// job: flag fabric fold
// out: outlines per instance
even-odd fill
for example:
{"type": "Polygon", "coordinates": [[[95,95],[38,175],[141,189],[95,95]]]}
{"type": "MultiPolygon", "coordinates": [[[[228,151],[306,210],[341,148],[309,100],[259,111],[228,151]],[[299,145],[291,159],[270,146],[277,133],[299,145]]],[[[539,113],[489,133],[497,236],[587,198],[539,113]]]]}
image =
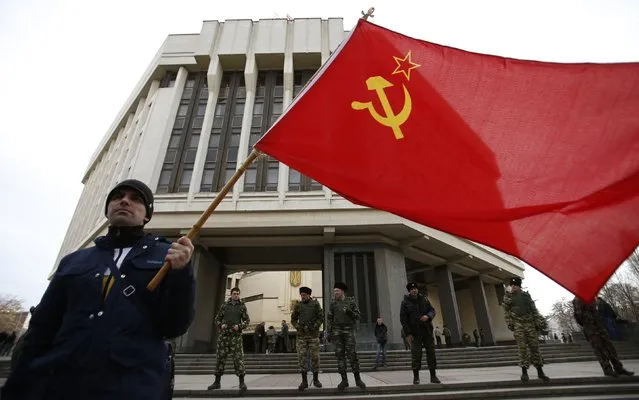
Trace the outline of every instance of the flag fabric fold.
{"type": "Polygon", "coordinates": [[[496,248],[522,259],[581,298],[591,299],[639,243],[639,63],[593,64],[565,64],[519,60],[479,54],[417,40],[362,20],[291,106],[254,147],[318,181],[353,202],[389,212],[430,227],[496,248]]]}

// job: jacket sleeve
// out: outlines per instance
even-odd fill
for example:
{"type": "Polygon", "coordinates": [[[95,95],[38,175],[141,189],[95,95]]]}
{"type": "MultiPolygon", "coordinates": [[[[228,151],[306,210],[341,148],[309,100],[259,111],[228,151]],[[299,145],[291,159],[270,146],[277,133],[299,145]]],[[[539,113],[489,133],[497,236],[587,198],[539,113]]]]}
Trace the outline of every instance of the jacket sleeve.
{"type": "Polygon", "coordinates": [[[426,303],[426,310],[427,310],[426,314],[429,318],[430,321],[432,321],[436,315],[436,311],[432,305],[429,300],[425,299],[426,303]]]}
{"type": "Polygon", "coordinates": [[[333,304],[335,304],[331,302],[329,306],[329,309],[327,315],[327,324],[326,329],[329,334],[331,333],[333,322],[334,315],[333,312],[333,304]]]}
{"type": "Polygon", "coordinates": [[[224,316],[225,304],[222,304],[222,305],[218,311],[218,312],[215,318],[215,323],[218,328],[222,328],[221,327],[224,323],[224,316]]]}
{"type": "Polygon", "coordinates": [[[322,325],[324,321],[324,317],[323,310],[319,302],[315,300],[316,314],[316,328],[319,329],[322,325]]]}
{"type": "Polygon", "coordinates": [[[512,304],[511,297],[507,294],[506,294],[503,299],[503,304],[505,321],[508,327],[510,327],[513,325],[514,321],[513,321],[511,309],[512,309],[512,304]]]}
{"type": "Polygon", "coordinates": [[[349,309],[351,316],[355,321],[359,321],[361,317],[361,313],[357,304],[355,300],[352,300],[349,305],[348,311],[349,309]]]}
{"type": "Polygon", "coordinates": [[[185,333],[188,329],[193,320],[195,312],[195,283],[193,269],[190,261],[184,268],[178,270],[172,269],[167,275],[161,287],[161,312],[160,331],[162,336],[169,338],[177,337],[185,333]]]}
{"type": "MultiPolygon", "coordinates": [[[[15,361],[15,367],[6,382],[2,392],[2,397],[10,398],[14,394],[20,393],[23,386],[30,384],[28,377],[28,370],[33,360],[43,355],[51,348],[53,341],[61,326],[66,309],[67,297],[64,277],[55,275],[47,288],[30,321],[29,327],[24,337],[20,356],[15,361]]],[[[63,268],[65,258],[61,261],[59,269],[63,268]]]]}
{"type": "Polygon", "coordinates": [[[245,304],[242,304],[242,315],[240,327],[240,330],[246,329],[246,328],[250,323],[250,319],[248,313],[247,308],[245,304]]]}
{"type": "Polygon", "coordinates": [[[400,308],[400,322],[406,336],[411,335],[410,326],[408,321],[409,317],[407,307],[405,301],[402,301],[400,308]]]}
{"type": "Polygon", "coordinates": [[[291,315],[291,323],[293,327],[297,330],[299,330],[299,303],[296,303],[294,307],[293,311],[291,315]]]}

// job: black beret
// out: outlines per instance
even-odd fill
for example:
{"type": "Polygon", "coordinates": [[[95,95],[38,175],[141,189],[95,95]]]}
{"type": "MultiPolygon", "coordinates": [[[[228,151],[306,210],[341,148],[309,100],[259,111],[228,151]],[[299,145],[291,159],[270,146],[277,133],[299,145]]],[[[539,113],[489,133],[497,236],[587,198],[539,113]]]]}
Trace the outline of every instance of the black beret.
{"type": "Polygon", "coordinates": [[[305,293],[309,295],[313,294],[312,293],[312,289],[304,286],[299,288],[299,293],[301,294],[305,293]]]}
{"type": "Polygon", "coordinates": [[[407,291],[411,292],[411,289],[416,288],[417,288],[417,284],[413,282],[411,282],[406,285],[406,287],[407,291]]]}
{"type": "Polygon", "coordinates": [[[522,278],[516,277],[514,277],[510,279],[509,284],[511,285],[515,285],[521,287],[522,283],[522,278]]]}
{"type": "Polygon", "coordinates": [[[334,288],[340,289],[346,292],[348,288],[346,284],[341,282],[336,282],[334,286],[334,288]]]}

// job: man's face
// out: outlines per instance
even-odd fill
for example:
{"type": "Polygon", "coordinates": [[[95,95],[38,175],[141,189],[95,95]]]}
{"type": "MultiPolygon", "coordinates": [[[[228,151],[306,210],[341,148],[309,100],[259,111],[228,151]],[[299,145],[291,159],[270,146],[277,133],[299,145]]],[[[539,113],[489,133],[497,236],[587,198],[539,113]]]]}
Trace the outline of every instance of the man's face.
{"type": "Polygon", "coordinates": [[[418,293],[418,289],[416,288],[411,288],[410,293],[411,296],[413,297],[417,297],[418,293]]]}
{"type": "Polygon", "coordinates": [[[516,293],[520,291],[521,288],[517,285],[513,284],[511,286],[511,291],[512,293],[516,293]]]}
{"type": "Polygon", "coordinates": [[[310,299],[310,295],[307,293],[301,293],[300,296],[302,301],[306,302],[307,301],[310,299]]]}
{"type": "Polygon", "coordinates": [[[338,300],[343,300],[345,296],[344,297],[344,292],[343,290],[338,288],[334,288],[334,298],[338,300]]]}
{"type": "Polygon", "coordinates": [[[138,226],[143,225],[146,221],[146,210],[143,198],[137,191],[131,189],[123,188],[113,194],[107,206],[107,218],[111,226],[138,226]]]}
{"type": "Polygon", "coordinates": [[[384,322],[383,321],[382,318],[378,318],[377,320],[377,324],[380,325],[384,322]]]}
{"type": "Polygon", "coordinates": [[[231,293],[231,297],[233,301],[238,301],[240,297],[240,292],[238,291],[232,291],[231,293]]]}

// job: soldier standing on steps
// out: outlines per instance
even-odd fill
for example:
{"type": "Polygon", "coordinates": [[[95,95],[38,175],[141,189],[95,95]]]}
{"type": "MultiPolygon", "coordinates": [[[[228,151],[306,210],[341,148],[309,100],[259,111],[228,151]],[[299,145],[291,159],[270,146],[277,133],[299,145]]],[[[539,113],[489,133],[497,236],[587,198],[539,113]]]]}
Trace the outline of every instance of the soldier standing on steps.
{"type": "Polygon", "coordinates": [[[577,297],[572,300],[574,311],[574,316],[577,323],[582,327],[585,334],[592,347],[605,375],[615,377],[622,375],[631,376],[635,374],[625,369],[618,358],[616,350],[610,340],[603,320],[597,309],[596,302],[587,303],[577,297]]]}
{"type": "Polygon", "coordinates": [[[543,359],[540,353],[538,336],[540,331],[547,330],[547,322],[538,311],[534,302],[528,292],[521,290],[522,279],[517,277],[511,279],[509,283],[511,289],[504,295],[503,304],[505,312],[505,319],[509,330],[513,331],[515,339],[517,343],[519,352],[519,364],[522,369],[521,380],[525,382],[529,380],[527,370],[531,363],[536,367],[540,379],[547,381],[551,378],[546,376],[543,370],[543,359]]]}
{"type": "Polygon", "coordinates": [[[334,299],[330,305],[327,317],[327,328],[330,340],[334,343],[336,348],[335,353],[337,358],[338,370],[342,379],[338,386],[338,390],[343,390],[348,386],[346,358],[348,358],[355,378],[356,385],[361,388],[367,388],[360,376],[358,357],[356,351],[356,344],[354,332],[355,323],[360,319],[360,312],[355,300],[351,297],[344,297],[347,290],[346,284],[337,281],[334,286],[334,299]]]}
{"type": "Polygon", "coordinates": [[[295,304],[291,317],[291,322],[297,331],[297,350],[300,370],[302,377],[302,383],[298,386],[299,390],[304,390],[308,388],[307,373],[307,351],[310,352],[310,357],[312,365],[313,377],[313,385],[318,388],[323,387],[318,377],[320,365],[319,342],[319,331],[324,319],[323,311],[319,302],[311,297],[312,292],[311,288],[301,286],[299,290],[301,301],[295,304]]]}
{"type": "Polygon", "coordinates": [[[236,287],[231,290],[231,298],[222,305],[215,319],[216,325],[220,331],[217,346],[217,355],[215,379],[214,383],[209,386],[207,390],[219,389],[221,385],[220,381],[223,374],[227,355],[233,359],[235,371],[239,378],[239,386],[240,392],[245,392],[247,387],[244,381],[245,373],[242,334],[242,330],[246,328],[250,322],[246,306],[240,299],[240,289],[236,287]]]}
{"type": "Polygon", "coordinates": [[[405,296],[401,304],[400,315],[400,321],[403,328],[411,345],[411,364],[414,376],[413,384],[419,384],[419,370],[421,369],[422,355],[422,347],[426,348],[427,363],[429,367],[431,383],[441,383],[436,374],[436,358],[433,331],[432,319],[435,317],[436,313],[426,296],[419,295],[416,283],[408,283],[406,286],[409,294],[405,296]]]}

